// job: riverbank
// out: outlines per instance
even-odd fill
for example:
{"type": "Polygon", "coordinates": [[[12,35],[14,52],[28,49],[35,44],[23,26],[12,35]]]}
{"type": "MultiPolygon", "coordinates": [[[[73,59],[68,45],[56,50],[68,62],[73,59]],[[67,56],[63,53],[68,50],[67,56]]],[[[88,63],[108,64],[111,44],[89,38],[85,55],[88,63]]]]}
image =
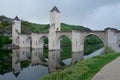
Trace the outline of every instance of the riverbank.
{"type": "Polygon", "coordinates": [[[105,66],[94,76],[92,80],[120,80],[120,69],[119,71],[120,66],[119,61],[120,63],[120,57],[118,57],[118,58],[114,60],[105,66]],[[108,76],[109,76],[109,77],[108,78],[108,76]]]}
{"type": "Polygon", "coordinates": [[[99,56],[94,57],[90,59],[84,60],[79,62],[74,65],[67,68],[61,71],[58,71],[54,73],[48,75],[40,79],[41,80],[91,80],[94,75],[99,71],[100,71],[100,69],[108,63],[115,59],[119,56],[120,56],[120,54],[116,53],[111,53],[106,54],[103,54],[99,56]]]}

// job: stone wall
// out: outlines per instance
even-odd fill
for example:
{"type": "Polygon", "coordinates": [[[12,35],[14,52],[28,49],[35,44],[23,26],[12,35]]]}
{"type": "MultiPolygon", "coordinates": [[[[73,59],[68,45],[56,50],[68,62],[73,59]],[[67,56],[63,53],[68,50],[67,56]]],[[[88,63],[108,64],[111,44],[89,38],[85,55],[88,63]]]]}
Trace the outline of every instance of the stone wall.
{"type": "Polygon", "coordinates": [[[44,44],[44,39],[47,38],[48,38],[48,33],[43,33],[39,34],[35,33],[32,33],[31,37],[32,35],[32,48],[43,48],[44,44]]]}
{"type": "Polygon", "coordinates": [[[20,39],[19,43],[19,47],[22,47],[20,48],[25,47],[31,47],[31,42],[32,38],[31,40],[31,35],[26,35],[20,34],[19,37],[19,41],[20,39]]]}

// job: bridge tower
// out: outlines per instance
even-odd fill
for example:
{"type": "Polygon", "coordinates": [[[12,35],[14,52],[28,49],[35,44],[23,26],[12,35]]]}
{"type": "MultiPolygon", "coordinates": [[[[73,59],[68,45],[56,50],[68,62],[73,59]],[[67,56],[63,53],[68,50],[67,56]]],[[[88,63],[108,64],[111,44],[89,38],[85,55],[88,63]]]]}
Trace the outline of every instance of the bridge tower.
{"type": "Polygon", "coordinates": [[[49,35],[49,50],[55,50],[60,48],[58,47],[57,46],[57,42],[56,39],[57,41],[56,37],[57,39],[56,34],[57,31],[61,31],[60,24],[60,12],[56,6],[54,7],[53,8],[50,12],[50,22],[49,35]]]}
{"type": "Polygon", "coordinates": [[[20,19],[16,16],[12,22],[12,44],[13,44],[17,46],[19,46],[19,33],[21,33],[21,23],[20,19]]]}

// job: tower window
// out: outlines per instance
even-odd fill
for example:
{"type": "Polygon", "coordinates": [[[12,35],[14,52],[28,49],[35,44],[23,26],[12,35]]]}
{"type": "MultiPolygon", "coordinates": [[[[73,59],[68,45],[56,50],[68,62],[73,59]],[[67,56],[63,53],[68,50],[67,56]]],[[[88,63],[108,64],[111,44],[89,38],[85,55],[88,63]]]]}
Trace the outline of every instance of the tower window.
{"type": "Polygon", "coordinates": [[[55,29],[58,31],[59,29],[60,28],[55,29]]]}

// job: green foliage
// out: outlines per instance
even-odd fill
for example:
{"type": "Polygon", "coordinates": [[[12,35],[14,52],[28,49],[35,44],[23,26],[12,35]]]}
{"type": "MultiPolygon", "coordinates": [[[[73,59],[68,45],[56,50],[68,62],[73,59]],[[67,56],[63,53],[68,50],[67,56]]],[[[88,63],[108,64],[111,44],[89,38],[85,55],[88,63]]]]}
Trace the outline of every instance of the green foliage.
{"type": "Polygon", "coordinates": [[[72,49],[71,51],[72,47],[71,49],[71,43],[70,39],[65,36],[64,36],[61,41],[61,54],[60,52],[61,56],[60,54],[62,60],[69,58],[71,58],[72,49]]]}
{"type": "Polygon", "coordinates": [[[81,61],[70,67],[67,67],[67,68],[63,70],[58,72],[58,71],[54,73],[48,75],[40,79],[41,80],[91,80],[93,76],[94,74],[95,76],[95,72],[96,73],[105,65],[113,60],[119,56],[120,56],[120,54],[114,53],[110,54],[104,54],[90,59],[81,61]]]}
{"type": "Polygon", "coordinates": [[[71,45],[71,40],[65,36],[64,36],[61,41],[61,44],[64,45],[71,45]]]}
{"type": "MultiPolygon", "coordinates": [[[[62,47],[61,50],[62,48],[60,55],[61,59],[63,60],[69,58],[71,58],[71,52],[72,54],[71,50],[71,46],[60,46],[62,47]]],[[[48,47],[46,48],[44,48],[44,54],[43,52],[44,57],[48,58],[49,50],[48,52],[48,47]]]]}
{"type": "MultiPolygon", "coordinates": [[[[30,23],[26,21],[22,21],[22,33],[27,34],[33,32],[37,33],[44,32],[48,32],[49,28],[49,24],[40,24],[30,23]]],[[[91,30],[82,26],[69,25],[67,24],[61,23],[61,31],[69,31],[76,30],[85,31],[89,31],[91,30]]]]}
{"type": "Polygon", "coordinates": [[[37,33],[44,32],[48,32],[49,25],[47,24],[40,24],[30,23],[26,21],[22,21],[22,33],[27,34],[32,32],[37,33]]]}
{"type": "Polygon", "coordinates": [[[60,54],[61,59],[63,60],[69,58],[73,57],[70,55],[72,54],[71,50],[71,46],[61,46],[62,50],[60,54]]]}
{"type": "Polygon", "coordinates": [[[48,58],[49,50],[48,52],[48,47],[44,47],[44,48],[43,52],[44,50],[43,55],[45,58],[48,58]]]}
{"type": "Polygon", "coordinates": [[[48,38],[45,38],[44,41],[45,44],[48,44],[48,38]]]}
{"type": "Polygon", "coordinates": [[[10,34],[11,30],[10,32],[11,28],[11,21],[10,20],[12,19],[5,17],[7,16],[2,15],[1,17],[0,15],[0,22],[1,20],[0,27],[0,32],[2,33],[6,32],[10,34]]]}
{"type": "Polygon", "coordinates": [[[12,32],[11,29],[11,23],[10,23],[6,21],[2,21],[0,24],[0,33],[3,33],[1,34],[6,33],[10,34],[12,32]]]}
{"type": "Polygon", "coordinates": [[[26,61],[28,60],[24,61],[21,61],[21,68],[24,68],[29,66],[30,62],[31,61],[26,61]]]}
{"type": "Polygon", "coordinates": [[[2,28],[2,24],[0,24],[0,30],[2,28]]]}
{"type": "Polygon", "coordinates": [[[0,50],[0,74],[7,73],[5,72],[10,72],[11,69],[12,71],[12,59],[9,53],[10,53],[10,51],[2,50],[0,50]]]}
{"type": "Polygon", "coordinates": [[[2,21],[1,24],[4,28],[4,26],[9,26],[11,24],[6,21],[2,21]]]}
{"type": "Polygon", "coordinates": [[[0,36],[0,47],[3,47],[3,45],[11,43],[11,39],[10,41],[9,37],[5,36],[0,36]]]}
{"type": "Polygon", "coordinates": [[[48,49],[48,38],[45,38],[44,41],[44,51],[43,49],[44,53],[43,56],[44,54],[44,57],[48,58],[48,52],[49,54],[48,49]]]}
{"type": "Polygon", "coordinates": [[[86,28],[82,26],[71,25],[67,24],[61,23],[61,31],[70,31],[75,30],[86,31],[90,31],[90,29],[88,28],[86,28]]]}
{"type": "Polygon", "coordinates": [[[98,36],[92,35],[88,35],[90,36],[87,36],[85,41],[84,44],[84,54],[87,55],[88,55],[93,52],[103,47],[104,47],[102,40],[97,37],[98,36]]]}

